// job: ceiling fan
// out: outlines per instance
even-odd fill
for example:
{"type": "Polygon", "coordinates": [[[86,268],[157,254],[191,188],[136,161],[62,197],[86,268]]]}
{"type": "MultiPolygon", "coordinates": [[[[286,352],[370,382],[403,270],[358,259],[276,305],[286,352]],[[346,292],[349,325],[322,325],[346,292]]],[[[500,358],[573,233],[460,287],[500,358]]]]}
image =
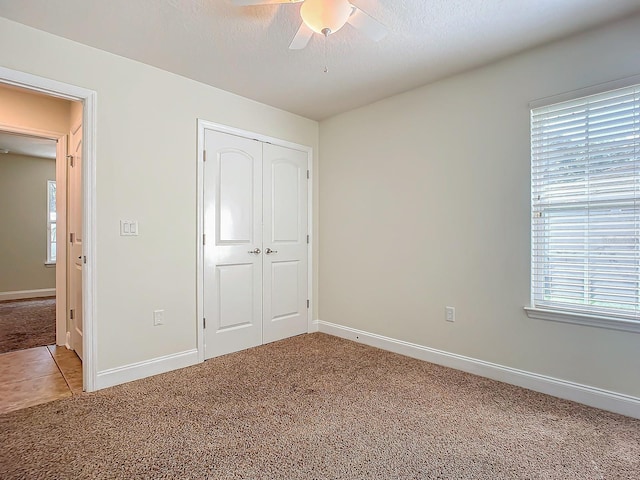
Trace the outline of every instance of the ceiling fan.
{"type": "Polygon", "coordinates": [[[296,50],[305,48],[315,32],[326,37],[338,31],[347,23],[359,30],[371,39],[377,42],[386,36],[388,32],[385,26],[375,19],[346,0],[230,0],[235,6],[248,6],[278,4],[295,3],[304,2],[300,9],[302,23],[288,48],[296,50]]]}

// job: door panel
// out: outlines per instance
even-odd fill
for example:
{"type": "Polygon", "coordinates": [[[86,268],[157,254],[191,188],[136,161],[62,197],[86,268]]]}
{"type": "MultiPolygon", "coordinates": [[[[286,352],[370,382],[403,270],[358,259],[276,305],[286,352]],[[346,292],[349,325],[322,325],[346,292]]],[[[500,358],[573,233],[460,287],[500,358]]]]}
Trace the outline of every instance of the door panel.
{"type": "Polygon", "coordinates": [[[204,231],[205,235],[204,256],[204,313],[206,320],[205,339],[205,359],[256,346],[262,344],[262,219],[262,147],[259,142],[228,134],[207,130],[205,134],[206,161],[204,165],[204,231]]]}
{"type": "Polygon", "coordinates": [[[300,261],[273,261],[271,265],[272,279],[271,283],[272,287],[271,297],[272,301],[271,310],[273,321],[284,319],[296,315],[300,314],[298,298],[299,298],[300,272],[300,261]]]}
{"type": "Polygon", "coordinates": [[[67,236],[68,242],[67,269],[67,288],[69,315],[69,322],[68,326],[70,346],[82,360],[83,356],[83,318],[82,295],[83,255],[82,242],[83,237],[82,224],[82,123],[73,128],[69,137],[70,147],[69,151],[71,156],[69,161],[67,188],[68,214],[68,229],[67,236]]]}
{"type": "MultiPolygon", "coordinates": [[[[301,170],[298,165],[281,160],[273,163],[271,167],[272,179],[272,210],[271,217],[272,221],[271,238],[271,243],[286,242],[299,242],[301,233],[300,224],[300,183],[299,178],[301,174],[301,170]]],[[[306,165],[303,172],[306,176],[306,165]]],[[[306,232],[306,227],[302,233],[306,232]]]]}
{"type": "Polygon", "coordinates": [[[217,244],[250,244],[254,237],[253,206],[255,202],[253,182],[254,159],[242,151],[232,150],[223,150],[218,153],[219,171],[219,181],[217,185],[219,192],[217,209],[217,244]]]}
{"type": "Polygon", "coordinates": [[[217,301],[219,308],[218,316],[219,322],[216,326],[219,332],[227,329],[249,327],[252,325],[250,320],[253,318],[252,304],[244,299],[253,298],[253,281],[255,277],[254,267],[251,263],[242,265],[226,265],[218,266],[216,279],[217,287],[216,291],[217,301]]]}
{"type": "Polygon", "coordinates": [[[263,144],[263,217],[264,221],[263,300],[263,342],[267,343],[307,332],[307,230],[307,153],[280,146],[263,144]]]}

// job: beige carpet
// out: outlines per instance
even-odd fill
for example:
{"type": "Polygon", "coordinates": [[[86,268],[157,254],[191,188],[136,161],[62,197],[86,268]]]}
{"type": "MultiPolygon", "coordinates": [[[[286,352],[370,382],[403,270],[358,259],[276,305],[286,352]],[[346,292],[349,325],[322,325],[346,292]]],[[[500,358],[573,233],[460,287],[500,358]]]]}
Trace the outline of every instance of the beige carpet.
{"type": "Polygon", "coordinates": [[[0,478],[5,479],[148,479],[564,479],[640,479],[640,425],[638,421],[321,334],[305,335],[209,361],[190,368],[0,416],[0,478]]]}
{"type": "Polygon", "coordinates": [[[0,353],[21,350],[55,343],[56,314],[55,309],[56,303],[54,298],[32,298],[34,299],[14,300],[0,302],[0,353]]]}

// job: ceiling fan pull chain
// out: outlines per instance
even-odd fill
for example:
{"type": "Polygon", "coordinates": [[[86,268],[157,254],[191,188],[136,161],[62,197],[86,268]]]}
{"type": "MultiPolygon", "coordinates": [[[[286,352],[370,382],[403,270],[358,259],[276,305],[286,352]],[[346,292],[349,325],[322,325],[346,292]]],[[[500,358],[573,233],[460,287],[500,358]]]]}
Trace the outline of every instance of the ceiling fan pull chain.
{"type": "Polygon", "coordinates": [[[324,45],[324,73],[328,73],[328,69],[327,52],[327,47],[328,37],[330,32],[327,28],[323,31],[324,35],[323,41],[324,45]]]}

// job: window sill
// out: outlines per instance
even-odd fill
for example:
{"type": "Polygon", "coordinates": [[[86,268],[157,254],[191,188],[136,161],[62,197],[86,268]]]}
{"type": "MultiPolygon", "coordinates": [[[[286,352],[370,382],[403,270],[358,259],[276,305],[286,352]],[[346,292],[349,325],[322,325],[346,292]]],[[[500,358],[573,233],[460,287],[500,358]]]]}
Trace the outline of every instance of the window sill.
{"type": "Polygon", "coordinates": [[[566,312],[529,307],[523,307],[529,318],[581,325],[603,328],[636,333],[640,333],[640,321],[611,317],[592,315],[570,312],[566,312]]]}
{"type": "Polygon", "coordinates": [[[46,268],[56,267],[56,262],[45,262],[44,264],[46,268]]]}

